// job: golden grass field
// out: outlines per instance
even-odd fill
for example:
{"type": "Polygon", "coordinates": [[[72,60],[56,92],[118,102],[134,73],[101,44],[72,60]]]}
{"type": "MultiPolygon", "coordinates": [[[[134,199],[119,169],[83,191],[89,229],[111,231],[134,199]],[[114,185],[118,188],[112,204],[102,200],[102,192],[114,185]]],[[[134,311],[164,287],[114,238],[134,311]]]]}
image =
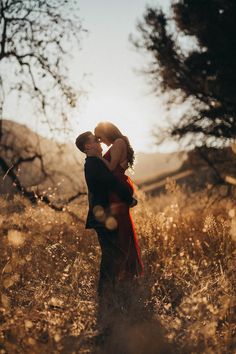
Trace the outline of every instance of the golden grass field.
{"type": "Polygon", "coordinates": [[[39,353],[86,353],[129,354],[190,353],[236,354],[236,304],[235,297],[236,279],[235,274],[236,208],[235,199],[223,196],[220,190],[207,189],[201,192],[188,193],[176,185],[174,181],[169,181],[166,187],[167,193],[153,199],[145,197],[141,192],[137,192],[139,203],[132,211],[140,244],[145,273],[143,278],[136,284],[120,290],[121,298],[130,303],[128,307],[118,305],[112,316],[113,332],[102,342],[98,341],[99,327],[97,320],[97,301],[96,288],[98,276],[100,251],[94,231],[84,229],[84,221],[87,209],[86,198],[65,207],[64,212],[57,212],[41,202],[32,206],[29,201],[15,195],[13,200],[0,199],[1,263],[0,328],[0,353],[39,353]]]}

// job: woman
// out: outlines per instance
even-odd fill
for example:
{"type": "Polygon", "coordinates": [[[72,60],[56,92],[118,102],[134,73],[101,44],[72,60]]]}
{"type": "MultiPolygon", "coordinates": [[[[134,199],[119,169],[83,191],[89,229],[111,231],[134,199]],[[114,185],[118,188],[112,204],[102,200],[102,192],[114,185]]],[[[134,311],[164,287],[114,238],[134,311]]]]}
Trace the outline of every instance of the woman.
{"type": "MultiPolygon", "coordinates": [[[[115,193],[111,193],[109,197],[111,206],[118,225],[118,246],[121,252],[120,253],[119,261],[116,268],[116,275],[118,279],[129,279],[143,274],[143,265],[141,260],[140,251],[131,215],[128,207],[120,199],[115,193]]],[[[134,152],[127,137],[125,137],[115,125],[109,122],[100,122],[96,127],[94,132],[99,141],[109,146],[111,145],[110,149],[107,151],[103,157],[98,156],[121,182],[122,182],[128,186],[133,194],[134,191],[133,183],[130,178],[125,173],[126,169],[133,166],[134,160],[134,152]]]]}

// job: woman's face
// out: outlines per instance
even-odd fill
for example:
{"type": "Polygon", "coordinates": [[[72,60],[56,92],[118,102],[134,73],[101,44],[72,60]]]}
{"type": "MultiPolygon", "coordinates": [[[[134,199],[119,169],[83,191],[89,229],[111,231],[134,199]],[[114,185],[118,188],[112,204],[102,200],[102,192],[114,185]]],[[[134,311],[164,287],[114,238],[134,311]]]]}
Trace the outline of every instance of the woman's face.
{"type": "Polygon", "coordinates": [[[101,132],[99,132],[95,131],[95,135],[99,140],[100,142],[106,144],[104,145],[110,146],[112,143],[108,140],[110,139],[107,139],[105,135],[101,132]]]}

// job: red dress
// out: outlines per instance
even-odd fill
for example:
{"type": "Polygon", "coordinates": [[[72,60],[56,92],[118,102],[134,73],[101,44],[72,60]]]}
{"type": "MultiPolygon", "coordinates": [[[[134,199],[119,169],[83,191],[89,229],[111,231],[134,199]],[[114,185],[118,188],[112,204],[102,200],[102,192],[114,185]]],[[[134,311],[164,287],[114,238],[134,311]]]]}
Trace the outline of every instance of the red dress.
{"type": "MultiPolygon", "coordinates": [[[[114,216],[117,222],[118,238],[118,246],[120,250],[119,261],[116,267],[116,272],[115,276],[119,279],[132,278],[135,276],[139,276],[143,274],[143,264],[141,259],[140,250],[135,230],[134,225],[130,212],[129,207],[114,193],[110,193],[109,199],[114,216]]],[[[134,192],[133,184],[130,178],[126,175],[124,170],[121,165],[117,165],[117,166],[113,173],[118,179],[118,180],[127,185],[132,193],[134,192]]],[[[110,162],[111,159],[110,148],[103,157],[110,162]]]]}

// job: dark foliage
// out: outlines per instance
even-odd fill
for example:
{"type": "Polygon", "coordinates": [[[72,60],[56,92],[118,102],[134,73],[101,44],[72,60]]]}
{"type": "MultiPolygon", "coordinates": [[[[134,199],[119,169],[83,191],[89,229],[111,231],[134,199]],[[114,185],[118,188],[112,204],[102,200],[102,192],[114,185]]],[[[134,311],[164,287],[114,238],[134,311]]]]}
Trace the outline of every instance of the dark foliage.
{"type": "Polygon", "coordinates": [[[160,8],[147,8],[144,17],[143,22],[138,24],[138,29],[141,34],[141,38],[132,42],[140,49],[144,49],[153,56],[147,74],[151,76],[155,91],[159,92],[168,92],[171,98],[168,103],[170,105],[176,102],[175,98],[182,99],[183,103],[187,98],[191,103],[191,109],[182,115],[177,124],[172,124],[162,137],[173,137],[179,140],[190,135],[195,144],[216,142],[223,143],[227,142],[236,137],[236,2],[232,0],[183,0],[172,3],[172,14],[167,16],[160,8]],[[188,50],[184,48],[183,43],[188,44],[188,50]]]}

